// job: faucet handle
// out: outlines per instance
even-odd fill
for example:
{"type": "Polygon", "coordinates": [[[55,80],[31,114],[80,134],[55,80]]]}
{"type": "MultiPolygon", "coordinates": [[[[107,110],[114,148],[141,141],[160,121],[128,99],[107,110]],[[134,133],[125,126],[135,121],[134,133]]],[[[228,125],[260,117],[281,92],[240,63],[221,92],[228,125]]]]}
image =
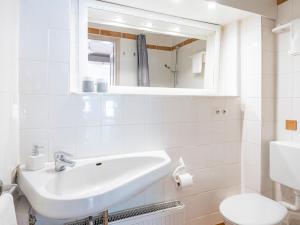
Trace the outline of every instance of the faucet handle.
{"type": "Polygon", "coordinates": [[[58,152],[54,152],[54,159],[57,159],[65,157],[72,157],[73,155],[64,151],[56,151],[58,152]]]}
{"type": "Polygon", "coordinates": [[[33,145],[32,154],[34,156],[36,156],[40,154],[40,151],[39,150],[44,148],[44,146],[38,145],[33,145]]]}

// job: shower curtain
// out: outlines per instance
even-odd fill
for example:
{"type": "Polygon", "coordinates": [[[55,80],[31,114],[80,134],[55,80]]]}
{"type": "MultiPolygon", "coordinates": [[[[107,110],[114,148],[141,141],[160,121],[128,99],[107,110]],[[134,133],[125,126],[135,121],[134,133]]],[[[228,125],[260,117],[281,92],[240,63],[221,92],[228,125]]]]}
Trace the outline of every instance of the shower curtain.
{"type": "Polygon", "coordinates": [[[146,43],[146,36],[142,34],[141,34],[137,36],[137,57],[138,63],[137,61],[138,67],[137,82],[139,87],[140,86],[149,87],[150,85],[149,72],[148,59],[148,55],[146,43]]]}

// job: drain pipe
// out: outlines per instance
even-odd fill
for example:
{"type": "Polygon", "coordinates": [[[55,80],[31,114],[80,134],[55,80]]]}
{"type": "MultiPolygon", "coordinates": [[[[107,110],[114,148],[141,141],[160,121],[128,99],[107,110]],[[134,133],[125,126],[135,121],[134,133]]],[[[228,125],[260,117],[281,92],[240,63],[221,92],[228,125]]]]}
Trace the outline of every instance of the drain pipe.
{"type": "Polygon", "coordinates": [[[105,211],[104,210],[102,215],[103,225],[108,225],[108,218],[109,220],[108,210],[105,211]]]}
{"type": "Polygon", "coordinates": [[[294,204],[289,203],[285,201],[281,201],[280,199],[279,203],[286,207],[288,209],[294,211],[299,211],[300,209],[300,191],[298,191],[294,190],[295,198],[294,204]]]}

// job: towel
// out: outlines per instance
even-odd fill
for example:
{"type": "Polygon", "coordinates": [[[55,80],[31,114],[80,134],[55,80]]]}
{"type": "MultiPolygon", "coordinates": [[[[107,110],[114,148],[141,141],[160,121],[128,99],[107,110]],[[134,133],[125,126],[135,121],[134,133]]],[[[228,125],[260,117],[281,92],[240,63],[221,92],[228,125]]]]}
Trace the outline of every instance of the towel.
{"type": "Polygon", "coordinates": [[[290,33],[290,47],[289,54],[294,55],[299,55],[300,53],[300,19],[296,19],[291,22],[290,33]]]}
{"type": "Polygon", "coordinates": [[[197,74],[198,72],[198,74],[202,73],[202,69],[205,57],[205,52],[203,51],[198,53],[197,53],[192,56],[192,73],[197,74]]]}
{"type": "Polygon", "coordinates": [[[7,225],[17,225],[15,210],[15,208],[12,195],[8,193],[3,193],[0,197],[0,224],[7,225]]]}

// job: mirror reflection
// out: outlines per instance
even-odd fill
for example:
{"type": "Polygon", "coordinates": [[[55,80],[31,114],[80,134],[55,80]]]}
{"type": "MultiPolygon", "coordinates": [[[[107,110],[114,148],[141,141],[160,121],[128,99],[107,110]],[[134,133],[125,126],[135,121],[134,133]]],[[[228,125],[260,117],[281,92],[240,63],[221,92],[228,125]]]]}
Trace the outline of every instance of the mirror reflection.
{"type": "MultiPolygon", "coordinates": [[[[165,21],[147,20],[137,17],[118,14],[97,9],[89,9],[88,40],[88,76],[83,79],[84,85],[91,81],[95,82],[98,93],[106,89],[108,85],[118,86],[147,87],[186,88],[201,89],[205,88],[205,78],[214,76],[215,58],[215,32],[208,30],[165,22],[165,21]]],[[[88,91],[88,85],[84,87],[88,91]]]]}

